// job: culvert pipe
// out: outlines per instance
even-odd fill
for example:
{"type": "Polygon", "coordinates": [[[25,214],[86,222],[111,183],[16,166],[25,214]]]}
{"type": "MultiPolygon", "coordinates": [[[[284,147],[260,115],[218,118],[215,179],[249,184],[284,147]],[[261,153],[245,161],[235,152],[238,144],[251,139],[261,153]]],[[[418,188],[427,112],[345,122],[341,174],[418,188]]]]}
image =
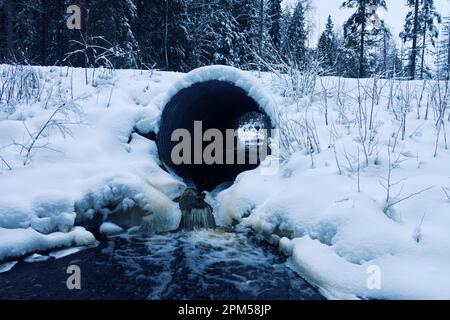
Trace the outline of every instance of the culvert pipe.
{"type": "MultiPolygon", "coordinates": [[[[195,187],[200,191],[206,190],[210,191],[221,183],[234,181],[238,174],[247,170],[255,169],[263,158],[259,156],[255,164],[254,158],[251,162],[247,151],[245,163],[239,162],[236,154],[232,163],[225,155],[230,152],[230,145],[228,139],[230,130],[235,130],[251,127],[251,131],[262,129],[269,135],[274,123],[274,105],[271,98],[259,84],[257,79],[247,73],[233,67],[217,66],[210,66],[197,69],[187,74],[170,88],[167,94],[160,103],[162,111],[157,134],[157,143],[160,159],[167,169],[195,187]],[[216,152],[221,153],[223,161],[216,161],[212,163],[203,158],[203,152],[212,142],[216,143],[214,151],[210,154],[217,156],[216,152]],[[222,133],[222,139],[216,139],[216,135],[205,140],[209,129],[214,129],[215,134],[222,133]],[[189,141],[190,149],[185,148],[180,152],[181,141],[185,147],[189,141]],[[184,160],[174,159],[174,155],[182,156],[184,160]],[[185,135],[189,133],[190,141],[184,140],[185,135]],[[182,137],[174,132],[182,133],[182,137]]],[[[239,138],[235,138],[232,152],[236,153],[239,147],[239,138]]]]}

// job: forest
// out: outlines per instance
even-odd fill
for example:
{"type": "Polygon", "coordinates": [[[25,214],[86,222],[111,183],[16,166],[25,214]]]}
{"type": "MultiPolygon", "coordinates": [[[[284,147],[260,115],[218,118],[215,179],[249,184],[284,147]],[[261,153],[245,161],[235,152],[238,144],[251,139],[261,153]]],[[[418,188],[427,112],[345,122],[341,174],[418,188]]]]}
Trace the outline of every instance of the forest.
{"type": "Polygon", "coordinates": [[[332,14],[323,26],[317,26],[323,31],[317,41],[310,41],[313,27],[307,17],[314,8],[314,0],[299,0],[292,7],[283,6],[282,0],[51,0],[0,0],[0,62],[36,65],[150,69],[186,72],[205,65],[220,64],[233,66],[246,70],[282,70],[286,66],[300,70],[313,68],[321,74],[355,78],[378,77],[412,79],[449,79],[450,51],[449,18],[436,10],[434,0],[402,0],[409,10],[404,18],[404,27],[400,34],[393,34],[375,10],[389,10],[389,0],[333,0],[339,7],[351,9],[353,13],[341,28],[334,26],[332,14]],[[72,13],[66,8],[74,4],[80,8],[81,28],[69,28],[67,24],[72,13]]]}

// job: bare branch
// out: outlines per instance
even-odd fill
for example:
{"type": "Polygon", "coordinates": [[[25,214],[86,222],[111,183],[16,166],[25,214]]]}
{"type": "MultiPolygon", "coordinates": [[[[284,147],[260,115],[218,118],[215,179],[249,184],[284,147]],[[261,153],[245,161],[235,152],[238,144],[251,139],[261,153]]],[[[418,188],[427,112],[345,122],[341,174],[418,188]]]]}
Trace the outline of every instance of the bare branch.
{"type": "Polygon", "coordinates": [[[411,194],[405,197],[398,200],[387,205],[387,208],[390,208],[399,203],[409,199],[413,197],[421,194],[434,188],[434,186],[430,186],[430,187],[423,189],[417,192],[411,194]]]}
{"type": "Polygon", "coordinates": [[[6,166],[8,169],[8,170],[12,170],[12,168],[4,158],[0,155],[0,160],[2,160],[2,161],[6,166]]]}
{"type": "Polygon", "coordinates": [[[446,188],[444,187],[442,187],[442,190],[446,196],[448,201],[450,201],[450,195],[446,188]]]}

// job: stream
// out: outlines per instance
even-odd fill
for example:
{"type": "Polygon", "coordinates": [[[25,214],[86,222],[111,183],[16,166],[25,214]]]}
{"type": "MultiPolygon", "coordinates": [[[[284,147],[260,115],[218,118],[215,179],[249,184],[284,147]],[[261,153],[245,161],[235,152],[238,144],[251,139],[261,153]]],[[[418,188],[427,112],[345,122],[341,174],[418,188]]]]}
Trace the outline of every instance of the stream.
{"type": "Polygon", "coordinates": [[[177,299],[211,299],[234,300],[244,299],[281,300],[324,299],[317,290],[302,279],[290,266],[289,260],[275,248],[248,230],[232,232],[217,229],[188,232],[181,232],[150,236],[139,236],[121,235],[105,239],[97,247],[83,250],[58,259],[53,258],[46,261],[32,263],[21,261],[12,270],[0,274],[0,299],[88,299],[93,300],[114,299],[125,300],[160,299],[168,300],[177,299]],[[81,290],[67,290],[66,281],[69,276],[66,272],[68,265],[78,265],[81,271],[81,290]]]}

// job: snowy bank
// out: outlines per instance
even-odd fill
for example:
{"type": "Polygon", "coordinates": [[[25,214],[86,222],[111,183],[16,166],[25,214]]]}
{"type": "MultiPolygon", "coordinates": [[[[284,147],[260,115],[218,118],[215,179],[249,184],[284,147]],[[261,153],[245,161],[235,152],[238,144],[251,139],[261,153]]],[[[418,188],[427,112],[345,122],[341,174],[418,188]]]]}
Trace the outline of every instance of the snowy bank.
{"type": "MultiPolygon", "coordinates": [[[[275,175],[262,177],[258,171],[246,172],[240,175],[232,187],[219,193],[215,201],[216,217],[226,224],[237,223],[254,228],[276,244],[289,255],[292,263],[302,276],[320,288],[329,298],[428,299],[450,299],[450,200],[443,191],[450,187],[450,152],[441,136],[435,156],[436,136],[435,120],[431,116],[425,121],[425,105],[418,112],[412,98],[405,114],[405,136],[401,137],[401,121],[396,119],[395,111],[399,113],[402,90],[408,90],[406,85],[395,94],[393,105],[389,105],[389,83],[386,79],[373,116],[373,129],[366,128],[368,138],[364,140],[364,121],[361,128],[358,124],[357,81],[323,78],[329,83],[328,120],[330,124],[326,125],[322,87],[318,86],[314,95],[303,101],[300,107],[287,98],[283,99],[285,119],[296,119],[298,139],[291,140],[292,154],[275,175]],[[346,81],[347,92],[340,92],[341,102],[337,101],[337,81],[346,81]],[[317,143],[303,145],[302,134],[317,143]],[[312,130],[305,126],[306,121],[312,130]],[[390,185],[388,194],[386,184],[390,185]]],[[[414,85],[422,87],[422,83],[408,83],[411,91],[421,93],[414,85]]],[[[368,101],[362,113],[370,114],[370,99],[362,97],[368,101]]],[[[367,80],[364,85],[370,87],[373,80],[367,80]]]]}
{"type": "Polygon", "coordinates": [[[56,232],[46,235],[38,232],[32,228],[22,229],[10,229],[0,228],[0,260],[24,256],[24,255],[39,251],[44,251],[60,247],[95,245],[96,240],[94,236],[83,228],[79,227],[75,227],[70,231],[66,233],[56,232]]]}
{"type": "MultiPolygon", "coordinates": [[[[34,72],[39,79],[41,93],[26,100],[0,101],[0,261],[54,248],[91,244],[96,239],[82,227],[97,229],[113,215],[126,215],[132,210],[141,212],[139,218],[146,221],[146,231],[151,232],[174,230],[178,225],[181,214],[172,199],[179,195],[185,185],[161,169],[155,142],[141,136],[156,130],[159,109],[150,101],[167,90],[171,83],[178,79],[180,75],[169,73],[164,74],[140,71],[119,71],[115,73],[97,71],[96,77],[85,84],[84,70],[52,67],[28,67],[27,72],[34,72]],[[63,104],[77,106],[51,118],[52,114],[63,104]],[[43,133],[36,140],[29,155],[22,149],[31,145],[43,127],[43,133]],[[55,125],[44,128],[49,119],[55,120],[55,125]]],[[[117,232],[105,223],[99,232],[108,234],[117,232]]],[[[12,67],[3,65],[0,69],[12,67]]]]}

